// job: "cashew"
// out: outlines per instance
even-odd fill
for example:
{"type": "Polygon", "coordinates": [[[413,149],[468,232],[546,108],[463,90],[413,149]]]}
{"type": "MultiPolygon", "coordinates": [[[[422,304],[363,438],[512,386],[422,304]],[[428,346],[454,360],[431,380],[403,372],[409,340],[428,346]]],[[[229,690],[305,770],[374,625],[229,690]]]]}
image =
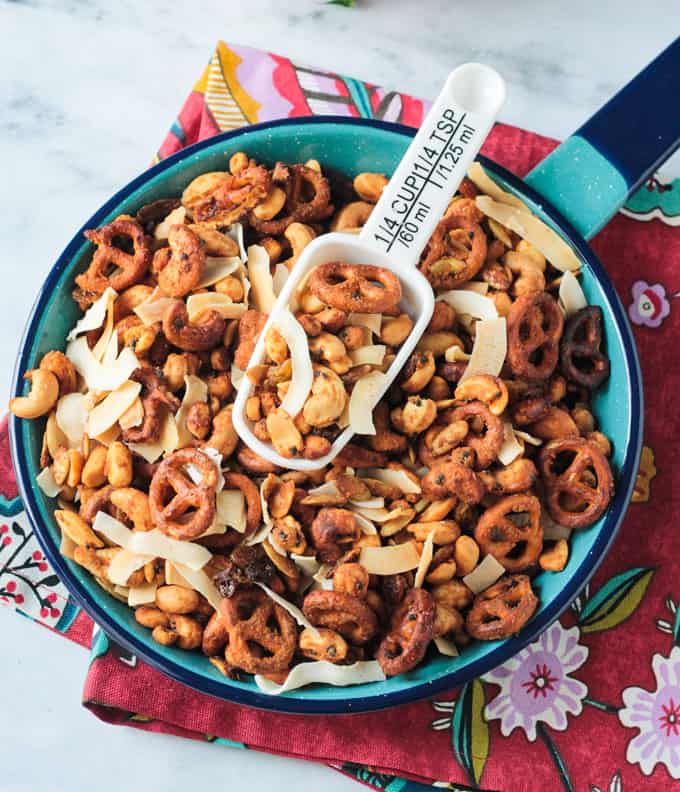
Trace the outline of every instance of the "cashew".
{"type": "Polygon", "coordinates": [[[330,331],[332,333],[337,333],[345,325],[348,316],[347,312],[337,308],[327,307],[315,315],[315,319],[321,324],[323,329],[330,331]]]}
{"type": "Polygon", "coordinates": [[[133,463],[131,451],[121,441],[116,441],[109,446],[105,464],[105,473],[111,485],[115,487],[127,487],[132,482],[133,474],[133,463]]]}
{"type": "Polygon", "coordinates": [[[479,561],[480,551],[479,547],[474,539],[470,536],[466,535],[462,535],[455,541],[455,559],[458,575],[462,577],[473,571],[479,561]]]}
{"type": "Polygon", "coordinates": [[[326,628],[319,628],[313,631],[306,627],[299,636],[299,649],[304,656],[314,660],[325,660],[334,663],[342,662],[346,658],[348,651],[348,645],[344,638],[337,632],[326,628]]]}
{"type": "Polygon", "coordinates": [[[131,487],[124,487],[112,491],[109,496],[110,502],[118,509],[125,514],[132,523],[135,531],[150,531],[154,527],[151,519],[148,495],[141,491],[131,487]]]}
{"type": "Polygon", "coordinates": [[[207,256],[224,257],[231,257],[239,255],[239,248],[236,240],[206,223],[196,223],[188,225],[189,230],[193,232],[202,242],[204,251],[207,256]]]}
{"type": "Polygon", "coordinates": [[[324,303],[317,297],[309,291],[305,289],[302,293],[299,298],[300,307],[306,314],[313,315],[317,314],[322,311],[325,307],[324,303]]]}
{"type": "Polygon", "coordinates": [[[464,347],[463,342],[457,334],[447,331],[440,331],[438,332],[428,332],[421,338],[416,347],[417,351],[430,351],[435,357],[439,357],[443,356],[447,349],[453,346],[464,347]]]}
{"type": "Polygon", "coordinates": [[[345,231],[357,229],[363,227],[367,221],[373,209],[373,205],[364,201],[351,202],[345,206],[334,216],[330,227],[332,231],[345,231]]]}
{"type": "Polygon", "coordinates": [[[418,393],[426,387],[434,375],[436,369],[433,355],[431,351],[425,351],[421,352],[414,352],[409,359],[404,370],[404,378],[401,384],[402,390],[409,394],[418,393]]]}
{"type": "Polygon", "coordinates": [[[272,530],[272,534],[278,546],[288,552],[298,554],[303,554],[307,547],[307,542],[300,523],[291,515],[289,514],[279,519],[276,519],[272,530]]]}
{"type": "Polygon", "coordinates": [[[49,412],[55,405],[59,396],[59,382],[56,376],[52,372],[42,369],[35,369],[27,372],[24,376],[31,381],[31,389],[28,395],[14,398],[10,400],[9,409],[16,417],[30,419],[42,416],[49,412]]]}
{"type": "Polygon", "coordinates": [[[457,385],[454,396],[457,400],[464,401],[480,400],[486,404],[494,415],[501,415],[507,407],[509,397],[507,387],[501,378],[479,373],[470,377],[457,385]]]}
{"type": "Polygon", "coordinates": [[[229,169],[232,175],[237,175],[249,166],[249,157],[243,152],[237,152],[231,156],[229,162],[229,169]]]}
{"type": "Polygon", "coordinates": [[[191,405],[186,415],[186,428],[194,437],[200,440],[204,440],[210,432],[212,423],[210,408],[207,403],[198,401],[191,405]]]}
{"type": "Polygon", "coordinates": [[[152,638],[163,645],[176,645],[180,648],[186,650],[193,650],[201,645],[202,635],[203,630],[198,622],[193,618],[183,615],[173,614],[169,616],[167,627],[160,625],[154,628],[152,632],[152,638]]]}
{"type": "Polygon", "coordinates": [[[365,598],[369,584],[369,575],[365,568],[359,563],[342,563],[336,568],[333,574],[333,590],[347,593],[352,595],[361,599],[365,598]]]}
{"type": "Polygon", "coordinates": [[[158,608],[168,614],[187,614],[193,612],[199,606],[199,596],[197,592],[191,589],[178,585],[167,585],[157,588],[155,596],[155,602],[158,608]]]}
{"type": "Polygon", "coordinates": [[[449,331],[454,327],[456,320],[456,311],[449,303],[440,300],[435,302],[433,313],[427,328],[425,332],[432,333],[445,331],[449,331]]]}
{"type": "Polygon", "coordinates": [[[279,408],[269,414],[266,419],[266,427],[274,447],[280,455],[289,458],[300,455],[303,449],[304,445],[301,433],[299,432],[290,416],[283,409],[279,408]]]}
{"type": "Polygon", "coordinates": [[[424,522],[437,521],[444,519],[454,507],[458,501],[456,497],[451,497],[442,500],[434,501],[427,506],[420,514],[420,520],[424,522]]]}
{"type": "MultiPolygon", "coordinates": [[[[460,420],[451,423],[439,431],[435,431],[437,427],[433,427],[430,447],[432,452],[436,456],[440,456],[448,453],[458,446],[465,438],[469,431],[469,427],[466,421],[460,420]]],[[[428,439],[426,435],[426,444],[428,439]]]]}
{"type": "Polygon", "coordinates": [[[585,436],[595,431],[595,420],[593,414],[588,410],[586,406],[581,404],[576,404],[571,412],[571,416],[575,423],[581,435],[585,436]]]}
{"type": "Polygon", "coordinates": [[[407,339],[411,332],[413,327],[413,322],[407,314],[402,314],[397,317],[383,320],[380,335],[380,340],[385,344],[389,346],[398,347],[407,339]]]}
{"type": "Polygon", "coordinates": [[[59,427],[56,420],[56,412],[52,411],[47,419],[43,443],[52,459],[54,459],[59,447],[68,447],[68,440],[66,436],[59,427]]]}
{"type": "Polygon", "coordinates": [[[552,548],[543,552],[539,558],[539,566],[544,570],[557,572],[563,570],[567,564],[569,553],[569,546],[566,539],[562,538],[557,541],[552,548]]]}
{"type": "Polygon", "coordinates": [[[316,337],[309,339],[308,343],[310,351],[313,356],[319,356],[329,364],[330,368],[339,374],[347,373],[351,366],[351,361],[346,352],[346,349],[342,341],[337,336],[324,332],[316,337]]]}
{"type": "Polygon", "coordinates": [[[467,607],[472,603],[473,597],[472,591],[460,580],[450,580],[432,588],[432,594],[436,603],[446,605],[456,610],[462,610],[467,607]]]}
{"type": "Polygon", "coordinates": [[[393,424],[399,431],[405,434],[416,434],[424,431],[435,421],[437,414],[437,408],[435,402],[430,399],[422,398],[419,396],[410,396],[404,406],[396,408],[391,412],[390,417],[393,424]]]}
{"type": "Polygon", "coordinates": [[[288,346],[285,340],[279,331],[272,326],[268,331],[265,337],[265,349],[266,353],[273,362],[277,364],[282,364],[288,358],[289,354],[288,346]]]}
{"type": "Polygon", "coordinates": [[[297,222],[293,222],[284,230],[284,235],[290,244],[292,252],[292,254],[289,258],[282,262],[289,270],[292,269],[297,260],[304,249],[316,236],[314,229],[307,225],[297,222]]]}
{"type": "Polygon", "coordinates": [[[222,455],[225,460],[234,452],[238,444],[238,436],[234,428],[232,420],[233,405],[228,405],[215,415],[212,422],[212,434],[203,444],[217,450],[222,455]]]}
{"type": "Polygon", "coordinates": [[[441,521],[411,523],[407,528],[408,532],[414,535],[416,541],[425,541],[430,532],[434,530],[433,543],[439,545],[445,545],[456,541],[460,535],[460,528],[456,522],[452,520],[439,520],[441,521]]]}
{"type": "Polygon", "coordinates": [[[77,374],[73,364],[61,351],[53,350],[46,353],[40,361],[39,368],[52,373],[56,376],[59,384],[59,396],[63,396],[76,390],[77,380],[77,374]]]}
{"type": "Polygon", "coordinates": [[[270,220],[276,217],[283,208],[286,202],[286,193],[279,187],[273,186],[265,199],[252,210],[255,217],[261,220],[270,220]]]}
{"type": "Polygon", "coordinates": [[[150,297],[153,291],[153,287],[143,284],[137,284],[128,288],[118,295],[114,302],[114,314],[113,318],[115,325],[123,318],[133,313],[134,309],[143,302],[150,297]]]}
{"type": "Polygon", "coordinates": [[[303,416],[310,425],[319,428],[328,426],[339,418],[343,411],[347,402],[347,394],[343,383],[336,373],[330,369],[316,364],[311,394],[307,399],[303,408],[303,416]]]}
{"type": "Polygon", "coordinates": [[[70,487],[75,487],[80,483],[83,467],[83,458],[78,450],[61,447],[56,450],[52,467],[53,474],[56,482],[60,486],[65,484],[70,487]]]}
{"type": "Polygon", "coordinates": [[[384,174],[380,173],[362,172],[354,178],[353,186],[356,192],[362,200],[374,204],[378,202],[384,188],[388,184],[388,179],[384,174]]]}

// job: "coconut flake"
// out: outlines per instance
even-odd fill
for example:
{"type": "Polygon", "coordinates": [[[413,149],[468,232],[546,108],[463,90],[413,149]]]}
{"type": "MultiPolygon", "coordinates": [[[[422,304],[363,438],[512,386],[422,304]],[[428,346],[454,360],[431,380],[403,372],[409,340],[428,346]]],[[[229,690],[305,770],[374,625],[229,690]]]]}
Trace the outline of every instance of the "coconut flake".
{"type": "Polygon", "coordinates": [[[366,470],[366,477],[376,479],[387,485],[396,487],[401,490],[404,494],[419,494],[422,488],[408,476],[405,471],[401,470],[383,469],[371,468],[366,470]]]}
{"type": "Polygon", "coordinates": [[[144,410],[141,399],[137,397],[130,406],[120,417],[118,421],[120,428],[124,430],[141,425],[145,416],[144,410]]]}
{"type": "Polygon", "coordinates": [[[179,435],[174,416],[166,407],[162,406],[161,423],[161,427],[158,440],[154,442],[142,443],[127,443],[130,450],[142,457],[148,462],[152,463],[159,459],[161,455],[170,453],[178,447],[179,443],[179,435]]]}
{"type": "Polygon", "coordinates": [[[207,256],[201,278],[195,289],[204,288],[211,286],[230,275],[242,270],[242,262],[240,258],[236,256],[230,257],[213,257],[207,256]]]}
{"type": "Polygon", "coordinates": [[[380,398],[389,380],[385,373],[377,371],[372,371],[360,378],[355,384],[349,400],[349,425],[355,434],[375,435],[376,431],[373,422],[373,410],[380,398]]]}
{"type": "Polygon", "coordinates": [[[260,675],[255,675],[255,681],[260,690],[269,695],[278,695],[310,684],[319,683],[342,687],[353,685],[384,681],[386,677],[378,662],[374,661],[359,661],[351,665],[343,666],[333,664],[327,661],[317,661],[301,663],[292,668],[283,684],[279,685],[260,675]]]}
{"type": "Polygon", "coordinates": [[[310,630],[316,635],[318,635],[318,630],[305,616],[301,610],[290,602],[273,591],[261,582],[254,581],[256,585],[262,589],[274,602],[280,606],[290,614],[299,626],[310,630]]]}
{"type": "Polygon", "coordinates": [[[558,296],[560,306],[567,317],[572,315],[587,306],[587,301],[584,293],[577,279],[571,271],[566,270],[561,277],[558,296]]]}
{"type": "Polygon", "coordinates": [[[118,352],[118,342],[117,333],[114,333],[114,303],[116,298],[116,294],[111,288],[111,292],[107,306],[106,313],[106,321],[103,329],[101,335],[92,349],[93,356],[106,365],[110,365],[116,359],[118,352]],[[113,345],[113,337],[115,334],[115,349],[112,353],[113,345]]]}
{"type": "Polygon", "coordinates": [[[217,312],[221,316],[226,319],[240,319],[247,309],[244,302],[234,303],[228,295],[216,292],[204,292],[197,294],[193,294],[188,297],[186,304],[190,322],[195,322],[204,312],[212,310],[217,312]]]}
{"type": "Polygon", "coordinates": [[[236,366],[232,362],[230,374],[230,379],[233,387],[238,391],[245,375],[244,371],[236,366]]]}
{"type": "Polygon", "coordinates": [[[530,213],[530,209],[517,197],[501,189],[488,175],[481,164],[478,162],[474,162],[467,171],[468,178],[484,193],[497,201],[514,207],[525,212],[530,213]]]}
{"type": "Polygon", "coordinates": [[[498,460],[505,466],[510,464],[523,453],[523,448],[518,442],[515,435],[512,424],[508,421],[504,421],[503,425],[504,437],[503,441],[498,453],[498,460]]]}
{"type": "Polygon", "coordinates": [[[434,642],[438,651],[443,655],[451,657],[456,657],[460,655],[454,642],[441,636],[433,639],[434,642]]]}
{"type": "Polygon", "coordinates": [[[292,373],[290,385],[280,407],[290,416],[296,416],[302,409],[311,390],[313,382],[313,369],[306,336],[304,329],[287,308],[278,315],[273,325],[280,332],[287,344],[290,351],[292,364],[292,373]]]}
{"type": "Polygon", "coordinates": [[[177,300],[168,296],[157,286],[147,298],[134,308],[134,312],[143,323],[148,326],[161,322],[166,309],[177,300]]]}
{"type": "Polygon", "coordinates": [[[47,497],[54,498],[62,491],[62,487],[56,483],[52,469],[48,467],[46,467],[37,475],[35,480],[41,490],[47,497]]]}
{"type": "Polygon", "coordinates": [[[281,292],[289,276],[290,272],[286,265],[280,262],[276,265],[272,280],[274,292],[277,297],[281,292]]]}
{"type": "Polygon", "coordinates": [[[476,333],[471,355],[460,382],[464,381],[471,376],[481,374],[495,376],[499,375],[504,364],[507,352],[507,343],[506,320],[503,316],[495,319],[481,320],[476,323],[476,333]]]}
{"type": "Polygon", "coordinates": [[[436,299],[449,303],[455,310],[459,314],[466,314],[475,318],[488,320],[498,318],[498,313],[494,301],[490,298],[472,291],[460,289],[443,292],[436,299]]]}
{"type": "Polygon", "coordinates": [[[202,594],[215,610],[219,611],[222,600],[220,593],[208,574],[201,569],[195,569],[188,565],[180,563],[176,563],[177,570],[188,586],[202,594]]]}
{"type": "Polygon", "coordinates": [[[107,578],[113,583],[119,585],[126,585],[129,577],[148,562],[153,560],[154,556],[142,554],[137,554],[125,549],[121,549],[114,557],[111,561],[107,570],[107,578]]]}
{"type": "Polygon", "coordinates": [[[409,541],[399,545],[380,547],[365,547],[361,549],[359,562],[364,566],[369,574],[386,575],[398,574],[418,568],[420,561],[420,556],[413,541],[409,541]]]}
{"type": "Polygon", "coordinates": [[[140,606],[140,605],[151,604],[155,602],[155,596],[158,585],[154,582],[128,588],[128,606],[134,608],[140,606]]]}
{"type": "Polygon", "coordinates": [[[348,325],[365,327],[376,336],[380,335],[382,323],[382,314],[378,313],[353,313],[353,312],[348,315],[346,322],[348,325]]]}
{"type": "Polygon", "coordinates": [[[85,337],[81,336],[67,345],[66,355],[83,378],[88,389],[94,391],[112,391],[122,385],[139,366],[139,361],[130,347],[125,347],[114,361],[108,366],[97,360],[89,346],[85,337]]]}
{"type": "Polygon", "coordinates": [[[462,578],[463,582],[475,595],[487,589],[505,574],[505,568],[497,561],[493,555],[488,554],[475,568],[472,572],[462,578]]]}
{"type": "Polygon", "coordinates": [[[251,283],[253,307],[262,313],[270,314],[276,301],[276,296],[270,266],[270,258],[265,248],[259,245],[251,245],[248,249],[248,275],[251,283]]]}
{"type": "Polygon", "coordinates": [[[175,416],[178,434],[178,447],[183,448],[191,444],[195,440],[186,427],[186,420],[189,409],[194,404],[200,402],[206,402],[208,398],[208,388],[206,383],[201,379],[194,375],[187,375],[184,377],[185,387],[185,393],[180,407],[175,416]]]}
{"type": "Polygon", "coordinates": [[[502,203],[497,202],[488,196],[477,196],[476,205],[482,212],[516,233],[537,248],[554,267],[560,271],[577,270],[581,265],[578,258],[570,246],[553,230],[541,220],[534,215],[502,203]]]}
{"type": "Polygon", "coordinates": [[[469,291],[483,295],[487,295],[489,290],[489,284],[485,282],[471,281],[460,286],[460,290],[469,291]]]}
{"type": "Polygon", "coordinates": [[[436,529],[432,529],[429,533],[424,543],[423,548],[415,576],[414,583],[414,588],[421,588],[423,584],[429,567],[432,561],[434,551],[433,548],[433,541],[436,529]]]}
{"type": "Polygon", "coordinates": [[[110,393],[90,411],[87,424],[87,432],[90,437],[97,437],[116,424],[122,415],[131,407],[141,390],[141,383],[128,380],[110,393]]]}
{"type": "Polygon", "coordinates": [[[514,432],[516,437],[524,441],[524,442],[537,447],[543,444],[542,440],[526,432],[519,430],[515,429],[514,432]]]}
{"type": "Polygon", "coordinates": [[[310,495],[321,495],[342,496],[335,481],[331,479],[323,484],[309,490],[307,494],[310,495]]]}
{"type": "Polygon", "coordinates": [[[97,329],[103,325],[106,317],[109,304],[118,296],[116,291],[108,286],[101,296],[89,307],[85,313],[68,334],[65,340],[70,341],[82,334],[97,329]]]}
{"type": "Polygon", "coordinates": [[[352,364],[352,367],[360,365],[371,365],[382,366],[386,351],[386,346],[381,344],[377,345],[368,345],[360,347],[355,350],[351,350],[348,355],[352,364]]]}
{"type": "Polygon", "coordinates": [[[357,512],[354,512],[354,516],[364,535],[376,535],[377,531],[376,526],[367,518],[357,512]]]}
{"type": "Polygon", "coordinates": [[[373,522],[383,523],[402,515],[402,509],[399,507],[389,511],[385,508],[371,509],[367,509],[349,502],[350,509],[355,513],[360,515],[373,522]]]}
{"type": "Polygon", "coordinates": [[[80,448],[88,417],[88,402],[85,394],[71,393],[61,397],[57,404],[55,417],[57,425],[66,437],[70,448],[80,448]]]}
{"type": "Polygon", "coordinates": [[[233,223],[222,232],[237,242],[239,249],[240,260],[244,263],[247,259],[247,255],[244,244],[244,229],[242,223],[233,223]]]}
{"type": "Polygon", "coordinates": [[[168,560],[165,560],[164,572],[166,585],[178,585],[187,588],[192,588],[188,581],[184,578],[178,570],[176,565],[172,562],[168,560]]]}
{"type": "Polygon", "coordinates": [[[163,241],[168,239],[169,232],[172,225],[184,225],[186,218],[186,207],[180,206],[173,210],[158,224],[154,230],[154,237],[156,240],[163,241]]]}
{"type": "Polygon", "coordinates": [[[471,354],[466,353],[459,345],[452,345],[445,350],[445,358],[446,362],[466,362],[470,360],[471,354]]]}
{"type": "Polygon", "coordinates": [[[302,572],[309,577],[313,577],[318,571],[320,567],[320,563],[315,556],[300,555],[291,553],[290,557],[302,572]]]}
{"type": "Polygon", "coordinates": [[[216,514],[219,524],[230,527],[242,534],[246,532],[246,514],[244,493],[240,490],[224,490],[216,495],[216,514]]]}

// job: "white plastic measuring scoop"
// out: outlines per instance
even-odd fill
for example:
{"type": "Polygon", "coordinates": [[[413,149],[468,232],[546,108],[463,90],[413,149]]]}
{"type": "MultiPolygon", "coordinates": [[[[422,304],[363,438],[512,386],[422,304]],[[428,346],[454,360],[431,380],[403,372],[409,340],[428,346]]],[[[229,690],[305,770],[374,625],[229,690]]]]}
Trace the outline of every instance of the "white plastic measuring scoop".
{"type": "MultiPolygon", "coordinates": [[[[263,362],[264,342],[269,327],[277,327],[287,336],[286,328],[297,324],[290,312],[295,310],[297,287],[310,271],[321,264],[334,261],[383,267],[398,275],[402,288],[401,310],[409,315],[415,323],[412,332],[400,348],[385,377],[379,378],[362,408],[371,411],[403,367],[429,323],[434,307],[434,296],[430,284],[417,268],[421,253],[489,132],[506,96],[505,82],[495,70],[482,64],[468,63],[455,69],[450,75],[359,235],[331,233],[316,238],[305,248],[281,290],[248,364],[248,369],[263,362]]],[[[233,423],[241,439],[255,452],[280,467],[298,470],[316,470],[330,463],[354,434],[350,425],[335,439],[328,454],[318,459],[290,458],[281,456],[272,445],[256,438],[245,412],[246,401],[254,389],[247,376],[242,380],[234,406],[233,423]]],[[[293,417],[303,406],[307,395],[292,411],[293,417]]],[[[299,331],[301,345],[307,342],[299,331]]],[[[290,350],[295,371],[295,353],[290,350]]]]}

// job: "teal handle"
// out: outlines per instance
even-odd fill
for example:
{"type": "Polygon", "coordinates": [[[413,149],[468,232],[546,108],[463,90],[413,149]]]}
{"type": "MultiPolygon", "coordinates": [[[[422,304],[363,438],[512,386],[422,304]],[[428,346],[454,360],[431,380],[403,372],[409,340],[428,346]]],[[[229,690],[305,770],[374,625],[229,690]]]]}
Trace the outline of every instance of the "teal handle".
{"type": "Polygon", "coordinates": [[[677,99],[680,89],[680,36],[677,39],[569,138],[533,169],[526,178],[527,183],[541,194],[571,222],[584,238],[591,239],[625,203],[628,198],[680,145],[680,103],[677,99]]]}

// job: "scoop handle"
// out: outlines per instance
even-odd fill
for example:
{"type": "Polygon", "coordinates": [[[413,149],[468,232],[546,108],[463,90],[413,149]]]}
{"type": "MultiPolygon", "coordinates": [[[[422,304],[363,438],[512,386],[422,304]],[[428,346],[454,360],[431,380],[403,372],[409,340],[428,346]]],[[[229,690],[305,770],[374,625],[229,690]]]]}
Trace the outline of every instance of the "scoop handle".
{"type": "Polygon", "coordinates": [[[467,63],[455,69],[450,75],[382,194],[360,234],[360,239],[369,246],[388,254],[397,269],[408,269],[416,265],[424,248],[493,125],[496,117],[505,100],[506,92],[505,82],[495,70],[483,64],[467,63]]]}

